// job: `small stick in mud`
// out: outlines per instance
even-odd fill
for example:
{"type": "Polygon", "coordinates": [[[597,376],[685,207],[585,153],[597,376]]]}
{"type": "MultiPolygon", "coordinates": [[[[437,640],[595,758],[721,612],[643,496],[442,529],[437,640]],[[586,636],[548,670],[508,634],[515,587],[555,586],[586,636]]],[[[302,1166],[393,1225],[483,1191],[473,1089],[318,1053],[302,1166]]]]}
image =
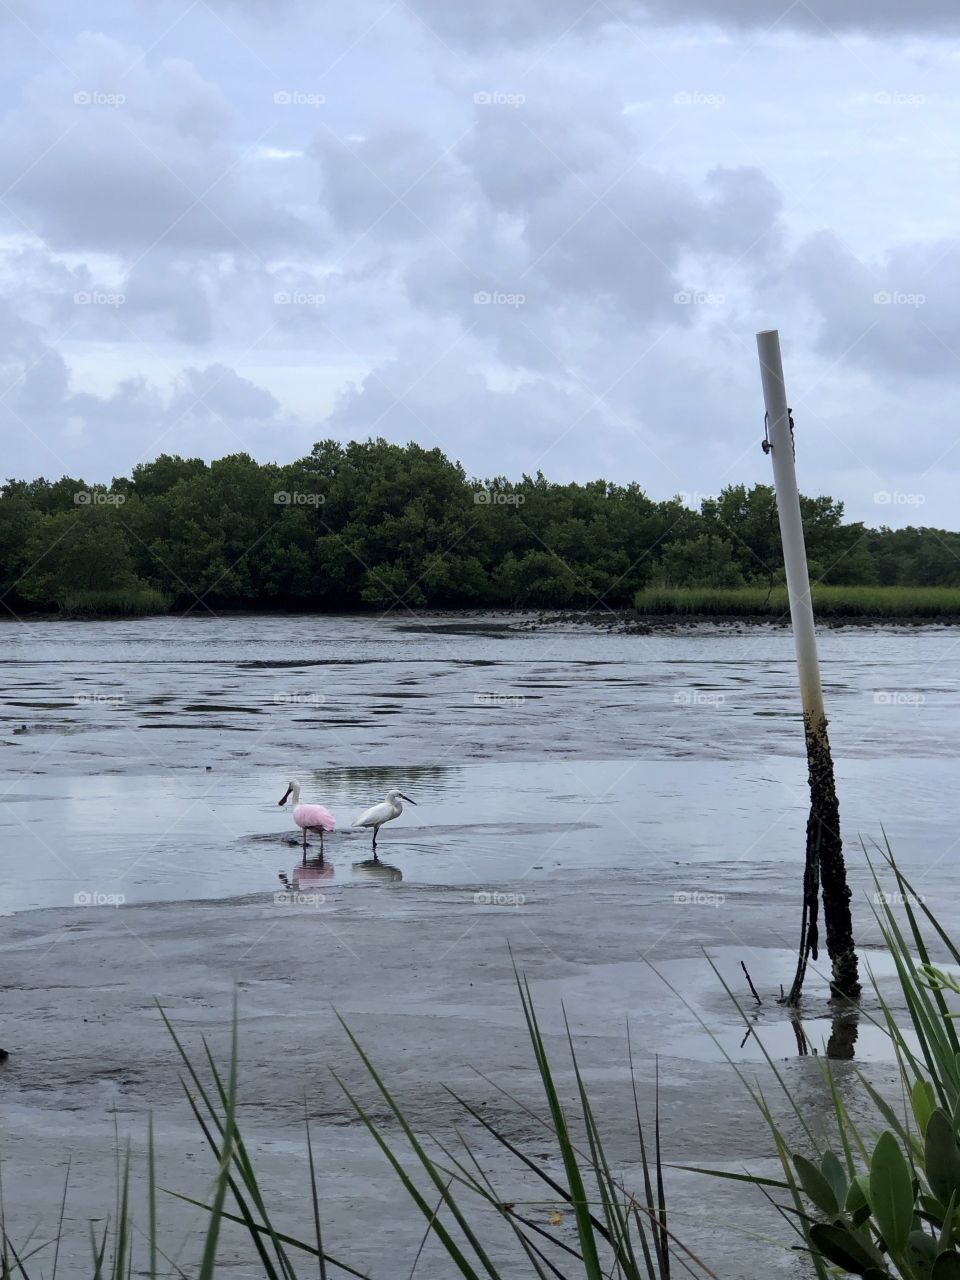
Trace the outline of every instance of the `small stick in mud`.
{"type": "Polygon", "coordinates": [[[740,964],[749,986],[751,992],[758,1005],[762,1005],[762,1001],[758,994],[745,964],[741,959],[740,964]]]}
{"type": "Polygon", "coordinates": [[[817,959],[819,898],[822,891],[826,944],[832,965],[831,994],[856,1000],[861,993],[850,906],[851,893],[848,886],[839,825],[839,809],[821,685],[811,593],[795,467],[793,424],[786,398],[778,331],[771,330],[757,333],[767,428],[763,448],[772,458],[777,505],[802,701],[811,804],[806,831],[806,852],[800,946],[796,974],[785,1003],[795,1005],[799,1002],[808,959],[817,959]]]}

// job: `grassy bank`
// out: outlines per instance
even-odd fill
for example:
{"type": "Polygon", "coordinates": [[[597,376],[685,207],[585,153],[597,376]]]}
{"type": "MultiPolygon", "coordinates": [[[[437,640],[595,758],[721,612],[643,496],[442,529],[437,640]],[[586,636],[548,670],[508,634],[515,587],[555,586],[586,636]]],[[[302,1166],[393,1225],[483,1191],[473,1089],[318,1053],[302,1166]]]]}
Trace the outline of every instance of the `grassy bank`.
{"type": "MultiPolygon", "coordinates": [[[[960,619],[960,589],[933,587],[817,586],[813,588],[814,610],[819,617],[843,619],[859,618],[883,620],[908,619],[960,619]]],[[[688,588],[648,588],[637,593],[634,599],[635,609],[644,616],[766,617],[779,619],[788,615],[789,609],[786,588],[745,587],[732,589],[688,588]]]]}
{"type": "Polygon", "coordinates": [[[141,616],[168,612],[172,599],[160,591],[149,587],[67,593],[59,602],[60,613],[77,617],[110,616],[141,616]]]}

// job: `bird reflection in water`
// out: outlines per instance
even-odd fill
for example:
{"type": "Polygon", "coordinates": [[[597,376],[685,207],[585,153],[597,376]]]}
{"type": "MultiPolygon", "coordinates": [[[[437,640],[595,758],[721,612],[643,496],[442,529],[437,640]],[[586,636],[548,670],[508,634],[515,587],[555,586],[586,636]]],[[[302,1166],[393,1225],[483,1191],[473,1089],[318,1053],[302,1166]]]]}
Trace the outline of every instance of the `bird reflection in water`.
{"type": "Polygon", "coordinates": [[[305,860],[295,867],[289,876],[284,872],[280,872],[278,877],[288,892],[308,892],[314,888],[323,881],[331,880],[335,875],[335,868],[333,864],[322,858],[305,860]]]}
{"type": "Polygon", "coordinates": [[[401,868],[382,862],[377,856],[368,859],[351,863],[354,877],[383,883],[397,882],[403,879],[401,868]]]}

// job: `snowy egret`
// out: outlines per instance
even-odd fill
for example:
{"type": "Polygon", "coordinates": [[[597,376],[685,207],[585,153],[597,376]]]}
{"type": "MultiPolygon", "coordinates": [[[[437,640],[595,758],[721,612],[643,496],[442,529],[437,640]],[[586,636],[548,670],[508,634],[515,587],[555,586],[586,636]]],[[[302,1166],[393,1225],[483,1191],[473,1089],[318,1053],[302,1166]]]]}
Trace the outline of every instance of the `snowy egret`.
{"type": "Polygon", "coordinates": [[[300,804],[300,783],[292,779],[288,784],[286,791],[277,804],[283,806],[292,792],[293,799],[293,821],[303,832],[303,847],[306,851],[308,830],[319,832],[321,856],[323,856],[323,832],[335,830],[335,820],[326,808],[317,804],[300,804]]]}
{"type": "Polygon", "coordinates": [[[398,790],[390,790],[382,802],[370,808],[356,818],[352,825],[356,827],[373,827],[373,833],[372,850],[376,858],[377,833],[381,825],[396,818],[401,814],[403,807],[401,801],[406,801],[411,804],[417,804],[398,790]]]}

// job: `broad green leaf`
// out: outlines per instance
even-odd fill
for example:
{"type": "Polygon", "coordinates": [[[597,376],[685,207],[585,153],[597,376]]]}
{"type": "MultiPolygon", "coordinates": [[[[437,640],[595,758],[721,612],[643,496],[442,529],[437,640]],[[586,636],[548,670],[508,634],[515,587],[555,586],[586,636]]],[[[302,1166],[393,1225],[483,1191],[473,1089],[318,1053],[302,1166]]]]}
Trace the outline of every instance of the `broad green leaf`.
{"type": "Polygon", "coordinates": [[[924,1153],[927,1180],[935,1196],[945,1204],[949,1202],[952,1195],[960,1189],[960,1153],[952,1124],[943,1110],[935,1108],[929,1118],[925,1134],[924,1153]]]}
{"type": "Polygon", "coordinates": [[[911,1170],[893,1133],[886,1130],[877,1142],[870,1168],[870,1203],[873,1215],[890,1252],[901,1253],[906,1245],[913,1221],[915,1202],[911,1170]]]}
{"type": "Polygon", "coordinates": [[[860,1242],[845,1227],[828,1224],[814,1224],[810,1229],[810,1239],[814,1246],[825,1258],[855,1275],[863,1276],[876,1267],[878,1258],[860,1242]]]}
{"type": "Polygon", "coordinates": [[[854,1178],[849,1187],[844,1207],[848,1213],[853,1213],[865,1207],[869,1209],[869,1176],[864,1174],[858,1174],[854,1178]]]}
{"type": "Polygon", "coordinates": [[[928,1121],[935,1107],[935,1096],[933,1088],[929,1081],[922,1079],[916,1079],[911,1092],[911,1099],[913,1112],[921,1137],[925,1134],[928,1121]]]}
{"type": "Polygon", "coordinates": [[[938,1256],[932,1270],[932,1280],[960,1280],[960,1256],[955,1252],[944,1252],[938,1256]]]}
{"type": "Polygon", "coordinates": [[[808,1159],[795,1153],[793,1160],[802,1188],[813,1204],[823,1212],[832,1217],[839,1212],[839,1203],[832,1187],[820,1169],[808,1159]]]}
{"type": "Polygon", "coordinates": [[[833,1151],[827,1150],[821,1160],[821,1170],[834,1193],[838,1206],[843,1205],[847,1194],[848,1183],[845,1169],[838,1156],[833,1151]]]}

